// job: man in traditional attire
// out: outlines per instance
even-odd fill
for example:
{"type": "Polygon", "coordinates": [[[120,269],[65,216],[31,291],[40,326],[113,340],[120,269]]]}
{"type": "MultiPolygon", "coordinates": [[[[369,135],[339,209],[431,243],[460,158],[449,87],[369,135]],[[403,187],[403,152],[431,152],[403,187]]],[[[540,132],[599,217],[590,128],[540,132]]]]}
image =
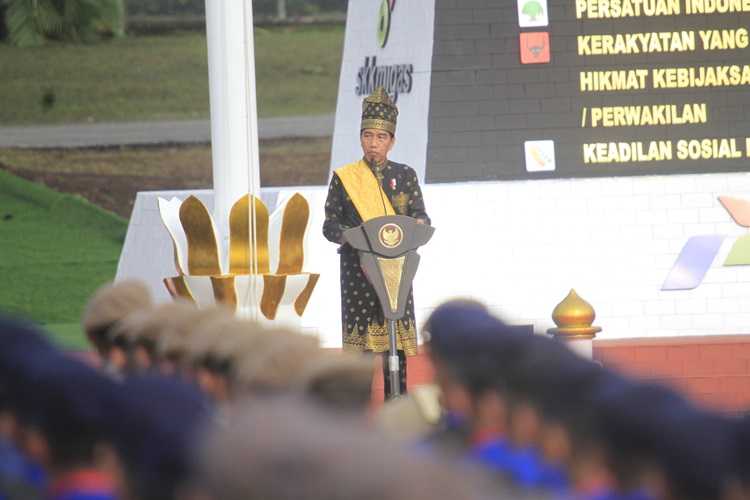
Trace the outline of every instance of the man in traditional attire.
{"type": "MultiPolygon", "coordinates": [[[[389,336],[387,323],[375,290],[361,267],[359,253],[345,242],[342,235],[344,231],[358,226],[369,219],[385,215],[402,215],[416,218],[418,223],[430,223],[416,173],[411,167],[391,161],[386,157],[394,145],[398,109],[381,85],[363,101],[360,138],[364,158],[334,170],[326,202],[323,234],[329,241],[340,244],[341,301],[344,354],[382,353],[386,400],[390,398],[390,372],[388,366],[389,336]]],[[[400,393],[406,395],[406,357],[417,354],[417,344],[413,297],[410,289],[404,316],[396,323],[396,332],[399,363],[400,393]]]]}

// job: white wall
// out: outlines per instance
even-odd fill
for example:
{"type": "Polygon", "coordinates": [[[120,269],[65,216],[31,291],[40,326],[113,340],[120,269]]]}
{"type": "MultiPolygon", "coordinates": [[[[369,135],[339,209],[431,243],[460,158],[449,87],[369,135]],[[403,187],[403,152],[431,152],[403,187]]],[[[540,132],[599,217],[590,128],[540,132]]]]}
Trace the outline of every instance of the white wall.
{"type": "MultiPolygon", "coordinates": [[[[748,231],[736,224],[716,198],[721,195],[744,196],[750,191],[750,173],[592,179],[544,180],[423,186],[427,208],[437,230],[431,242],[419,251],[422,259],[414,287],[419,324],[437,304],[454,296],[469,296],[485,301],[497,313],[514,323],[533,323],[539,332],[553,326],[551,312],[572,287],[597,310],[595,324],[604,328],[597,338],[699,335],[750,333],[750,266],[726,267],[722,264],[737,237],[748,231]],[[700,286],[692,290],[661,291],[661,286],[688,238],[700,234],[720,234],[728,236],[700,286]]],[[[116,278],[132,277],[146,281],[160,300],[169,300],[160,279],[174,275],[171,243],[156,211],[156,195],[186,197],[186,192],[139,192],[116,278]]],[[[322,274],[302,321],[304,332],[319,336],[325,346],[340,346],[338,258],[335,245],[326,241],[321,234],[326,187],[289,188],[305,195],[312,205],[314,219],[309,237],[310,255],[305,270],[322,274]]],[[[263,199],[272,209],[279,188],[263,190],[263,199]]],[[[200,197],[210,199],[211,191],[200,191],[200,197]]]]}

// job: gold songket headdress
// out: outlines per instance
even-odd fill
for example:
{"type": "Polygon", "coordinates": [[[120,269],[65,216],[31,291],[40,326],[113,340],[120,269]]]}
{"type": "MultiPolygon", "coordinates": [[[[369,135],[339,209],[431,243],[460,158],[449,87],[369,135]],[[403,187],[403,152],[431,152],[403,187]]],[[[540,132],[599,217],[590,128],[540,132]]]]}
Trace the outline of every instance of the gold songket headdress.
{"type": "Polygon", "coordinates": [[[382,86],[379,84],[375,91],[362,102],[362,117],[360,130],[371,128],[385,130],[395,135],[398,111],[396,105],[382,86]]]}

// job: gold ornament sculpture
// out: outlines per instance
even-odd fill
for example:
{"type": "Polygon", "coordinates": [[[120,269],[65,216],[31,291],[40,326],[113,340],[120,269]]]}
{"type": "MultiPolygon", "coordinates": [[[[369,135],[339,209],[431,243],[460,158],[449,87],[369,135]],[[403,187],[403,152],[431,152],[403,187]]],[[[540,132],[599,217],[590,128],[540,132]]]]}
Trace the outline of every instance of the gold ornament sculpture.
{"type": "Polygon", "coordinates": [[[245,195],[234,204],[230,213],[228,246],[218,238],[215,223],[205,205],[194,195],[184,200],[159,198],[159,212],[173,242],[177,275],[163,280],[172,297],[188,298],[203,308],[222,303],[234,307],[240,317],[269,323],[275,326],[297,327],[320,275],[303,271],[305,256],[304,242],[310,218],[309,204],[301,194],[295,192],[272,216],[263,202],[252,194],[245,195]]]}

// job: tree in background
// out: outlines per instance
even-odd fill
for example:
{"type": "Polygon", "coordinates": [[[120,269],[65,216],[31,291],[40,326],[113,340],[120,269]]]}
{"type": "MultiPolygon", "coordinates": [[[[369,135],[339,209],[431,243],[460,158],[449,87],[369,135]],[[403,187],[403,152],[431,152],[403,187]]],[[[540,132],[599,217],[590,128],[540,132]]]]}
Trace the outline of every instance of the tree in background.
{"type": "Polygon", "coordinates": [[[21,46],[38,45],[48,39],[90,42],[103,34],[122,35],[124,31],[123,9],[120,0],[0,0],[5,20],[6,41],[12,45],[21,46]]]}

